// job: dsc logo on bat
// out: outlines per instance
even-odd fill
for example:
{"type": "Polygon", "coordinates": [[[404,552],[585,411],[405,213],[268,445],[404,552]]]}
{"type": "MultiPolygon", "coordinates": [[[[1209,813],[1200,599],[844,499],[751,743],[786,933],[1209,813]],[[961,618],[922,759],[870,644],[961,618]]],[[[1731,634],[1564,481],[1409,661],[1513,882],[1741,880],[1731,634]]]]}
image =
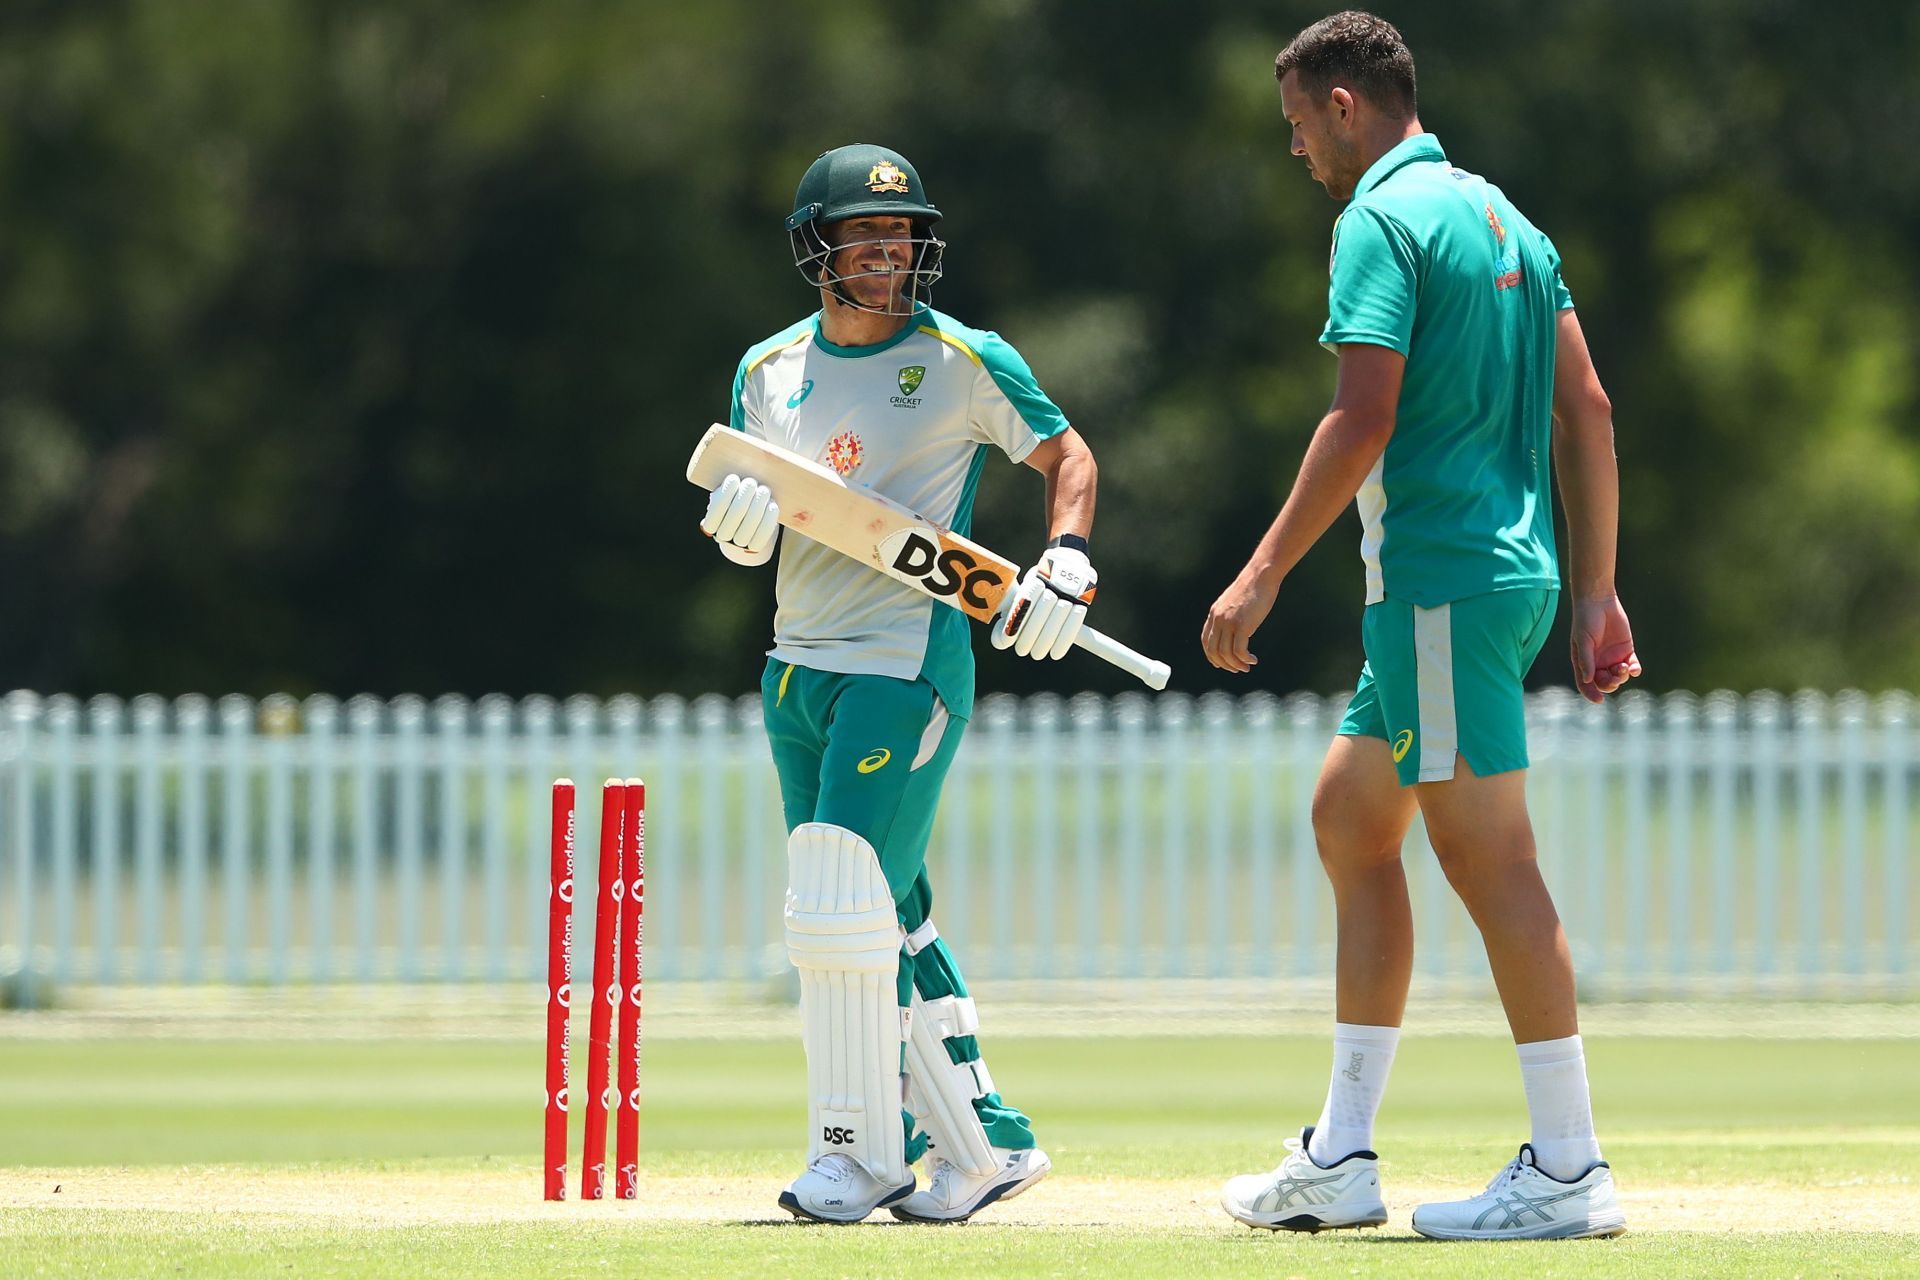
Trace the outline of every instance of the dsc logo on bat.
{"type": "Polygon", "coordinates": [[[906,528],[894,532],[880,544],[881,562],[894,575],[938,597],[958,596],[970,612],[979,611],[983,617],[991,611],[1009,584],[1007,578],[999,568],[982,565],[971,552],[956,546],[943,547],[932,530],[906,528]]]}

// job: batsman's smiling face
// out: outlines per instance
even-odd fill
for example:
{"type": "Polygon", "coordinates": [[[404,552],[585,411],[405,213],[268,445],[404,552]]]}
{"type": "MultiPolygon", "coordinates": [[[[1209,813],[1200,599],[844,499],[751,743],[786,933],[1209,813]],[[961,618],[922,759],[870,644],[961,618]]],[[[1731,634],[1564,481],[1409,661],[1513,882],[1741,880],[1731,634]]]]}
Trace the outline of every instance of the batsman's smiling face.
{"type": "Polygon", "coordinates": [[[845,290],[864,305],[885,309],[895,302],[907,283],[914,250],[912,219],[895,216],[852,217],[826,226],[825,237],[838,248],[830,259],[830,269],[842,279],[845,290]]]}
{"type": "Polygon", "coordinates": [[[1291,126],[1290,151],[1306,160],[1309,176],[1322,184],[1332,199],[1349,200],[1364,170],[1352,135],[1355,124],[1355,101],[1347,89],[1336,87],[1324,94],[1315,94],[1302,85],[1297,69],[1288,71],[1279,84],[1283,114],[1291,126]]]}

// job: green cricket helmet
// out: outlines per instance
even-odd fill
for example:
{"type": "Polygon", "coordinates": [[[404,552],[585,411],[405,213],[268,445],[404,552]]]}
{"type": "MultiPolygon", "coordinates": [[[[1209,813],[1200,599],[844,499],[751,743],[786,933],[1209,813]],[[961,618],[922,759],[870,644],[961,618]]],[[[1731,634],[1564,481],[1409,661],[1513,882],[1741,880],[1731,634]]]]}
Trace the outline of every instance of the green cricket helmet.
{"type": "Polygon", "coordinates": [[[941,277],[944,244],[931,230],[942,214],[927,198],[914,166],[896,152],[873,144],[851,144],[825,152],[815,160],[802,177],[795,196],[793,211],[786,220],[796,267],[812,287],[827,287],[846,305],[883,314],[907,314],[930,301],[931,286],[941,277]],[[838,274],[832,267],[832,255],[849,244],[829,244],[823,229],[828,224],[859,216],[901,216],[912,220],[912,255],[904,287],[882,308],[857,302],[844,288],[844,282],[866,276],[893,275],[893,271],[838,274]]]}

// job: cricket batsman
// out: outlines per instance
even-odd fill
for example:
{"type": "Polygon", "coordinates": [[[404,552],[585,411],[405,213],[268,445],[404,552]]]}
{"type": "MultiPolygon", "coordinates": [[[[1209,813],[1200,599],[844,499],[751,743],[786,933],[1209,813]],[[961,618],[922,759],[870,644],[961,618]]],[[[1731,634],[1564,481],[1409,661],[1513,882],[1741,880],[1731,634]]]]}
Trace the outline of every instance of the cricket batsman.
{"type": "Polygon", "coordinates": [[[1322,1113],[1276,1170],[1229,1180],[1223,1207],[1249,1226],[1310,1231],[1386,1221],[1372,1130],[1399,1037],[1412,968],[1413,930],[1400,849],[1417,805],[1445,874],[1479,928],[1517,1047],[1532,1136],[1478,1196],[1417,1206],[1414,1230],[1441,1239],[1569,1238],[1620,1234],[1625,1222],[1594,1130],[1568,943],[1540,873],[1526,805],[1523,679],[1548,635],[1560,594],[1548,466],[1558,475],[1570,538],[1572,664],[1583,695],[1596,702],[1642,672],[1614,579],[1618,499],[1611,407],[1596,375],[1554,246],[1492,183],[1453,164],[1417,118],[1414,62],[1397,29],[1371,14],[1344,11],[1305,28],[1275,60],[1292,151],[1334,199],[1349,202],[1334,227],[1325,347],[1338,356],[1336,390],[1284,506],[1244,568],[1210,608],[1201,639],[1211,663],[1246,673],[1257,661],[1249,646],[1289,572],[1348,504],[1358,500],[1365,571],[1364,668],[1319,777],[1311,816],[1337,912],[1336,1020],[1331,1081],[1322,1113]]]}
{"type": "MultiPolygon", "coordinates": [[[[782,540],[769,487],[745,474],[728,477],[713,493],[701,527],[736,564],[762,566],[779,550],[774,641],[762,681],[764,713],[789,831],[786,939],[799,976],[809,1095],[807,1166],[778,1199],[795,1216],[833,1223],[859,1222],[881,1206],[903,1221],[954,1222],[1029,1188],[1051,1169],[1026,1116],[1002,1098],[980,1052],[975,1002],[933,921],[926,853],[942,786],[974,707],[974,663],[966,615],[796,533],[782,540]],[[909,1166],[923,1160],[929,1186],[919,1191],[909,1166]]],[[[1050,541],[990,627],[993,645],[1039,661],[1062,658],[1078,637],[1096,575],[1087,554],[1097,484],[1094,457],[1014,349],[994,333],[969,328],[928,306],[946,245],[934,233],[942,216],[904,156],[863,143],[826,151],[804,172],[786,226],[797,268],[819,297],[819,310],[748,350],[734,378],[730,426],[803,455],[964,535],[969,533],[979,481],[993,450],[1044,474],[1050,541]]]]}

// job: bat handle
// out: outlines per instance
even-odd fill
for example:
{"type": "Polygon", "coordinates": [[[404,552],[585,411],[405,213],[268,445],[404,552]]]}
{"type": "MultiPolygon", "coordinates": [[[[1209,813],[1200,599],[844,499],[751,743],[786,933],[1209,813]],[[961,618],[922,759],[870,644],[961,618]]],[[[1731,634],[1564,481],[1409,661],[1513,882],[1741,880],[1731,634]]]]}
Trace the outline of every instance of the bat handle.
{"type": "Polygon", "coordinates": [[[1154,690],[1165,690],[1170,674],[1168,664],[1147,657],[1090,627],[1083,626],[1076,640],[1076,646],[1133,675],[1154,690]]]}

